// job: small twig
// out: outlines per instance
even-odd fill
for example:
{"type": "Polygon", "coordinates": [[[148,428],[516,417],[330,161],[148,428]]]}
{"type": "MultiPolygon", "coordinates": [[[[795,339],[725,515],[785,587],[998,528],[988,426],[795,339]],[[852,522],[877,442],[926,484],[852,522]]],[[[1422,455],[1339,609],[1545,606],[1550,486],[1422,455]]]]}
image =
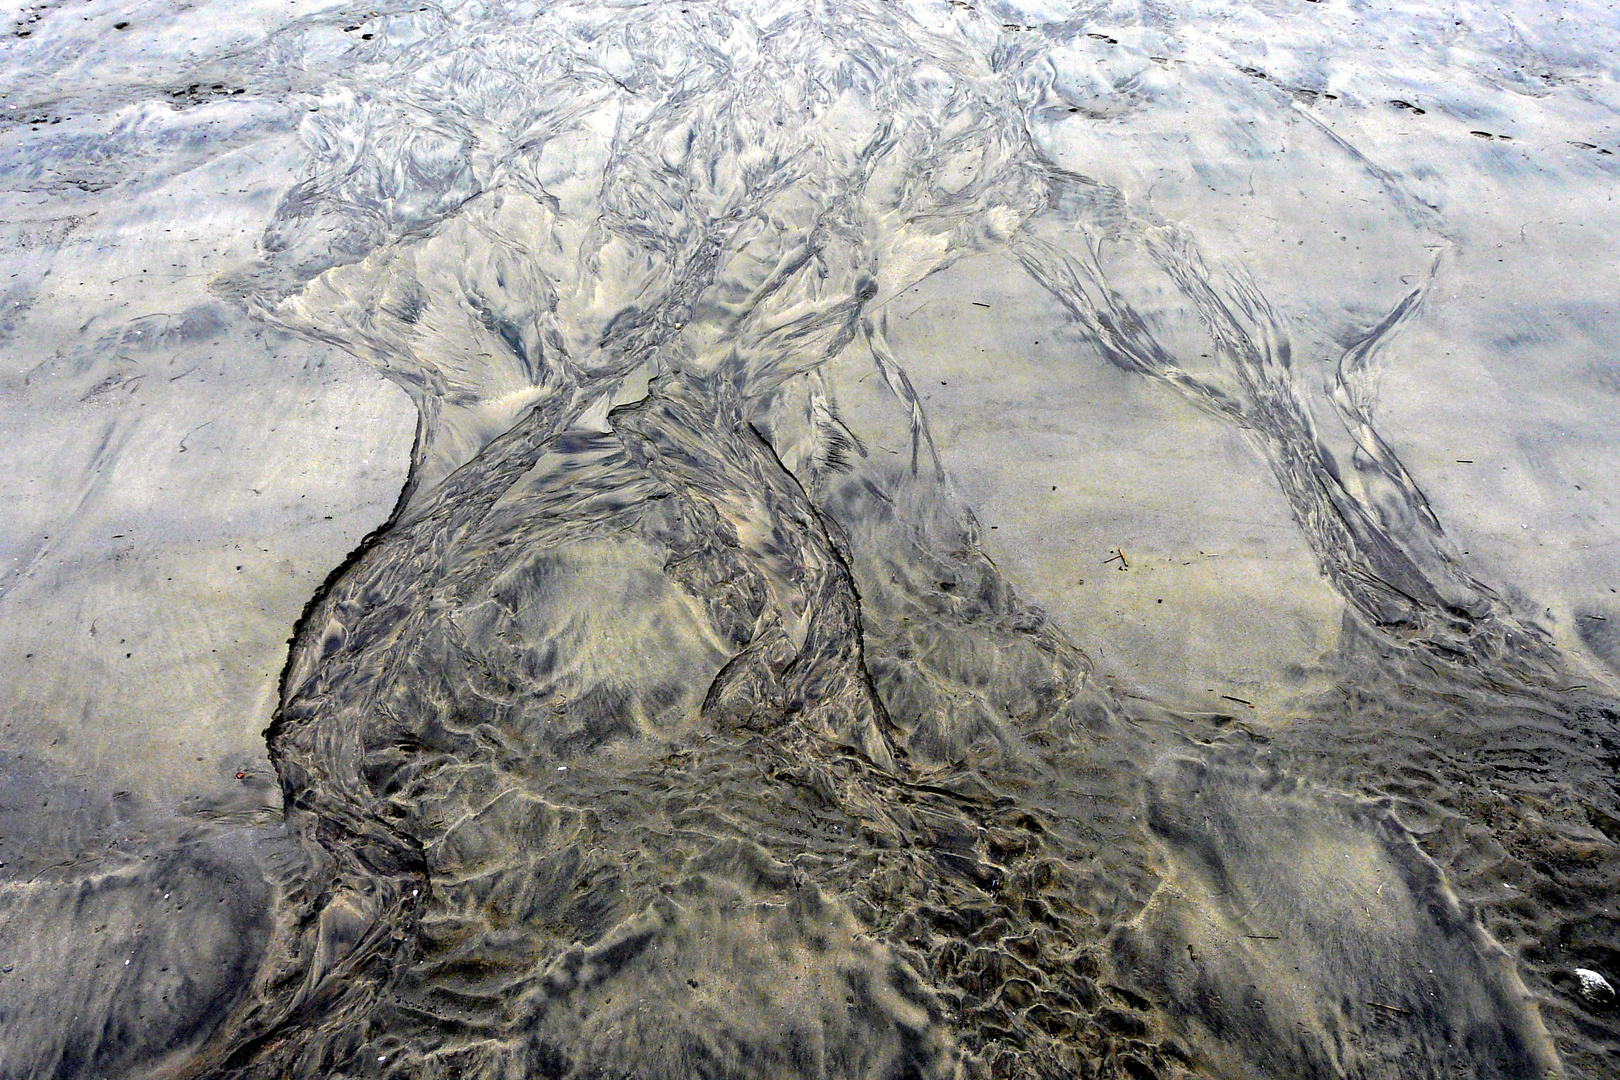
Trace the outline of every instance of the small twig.
{"type": "Polygon", "coordinates": [[[1245,934],[1244,937],[1248,939],[1263,940],[1280,940],[1280,936],[1276,935],[1245,934]]]}
{"type": "Polygon", "coordinates": [[[980,302],[971,302],[973,306],[987,309],[991,308],[989,304],[980,302]]]}
{"type": "Polygon", "coordinates": [[[1252,702],[1239,698],[1223,694],[1219,696],[1223,699],[1244,705],[1251,708],[1255,707],[1252,702]]]}
{"type": "Polygon", "coordinates": [[[179,443],[179,448],[178,452],[182,453],[187,452],[186,443],[190,436],[210,425],[215,421],[210,420],[188,431],[182,438],[179,443]]]}
{"type": "Polygon", "coordinates": [[[1412,1015],[1410,1011],[1405,1009],[1373,1001],[1366,1001],[1365,1004],[1373,1007],[1404,1015],[1412,1015]]]}

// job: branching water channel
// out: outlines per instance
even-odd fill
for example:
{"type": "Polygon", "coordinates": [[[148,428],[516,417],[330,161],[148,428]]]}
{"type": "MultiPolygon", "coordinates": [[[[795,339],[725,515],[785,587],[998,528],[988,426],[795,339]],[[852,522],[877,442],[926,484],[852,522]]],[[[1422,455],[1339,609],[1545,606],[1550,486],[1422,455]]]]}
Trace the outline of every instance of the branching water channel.
{"type": "MultiPolygon", "coordinates": [[[[1331,140],[1426,248],[1388,304],[1325,349],[1239,259],[1208,256],[1194,230],[1053,151],[1052,125],[1110,118],[1076,84],[1071,52],[1108,44],[1096,11],[1038,18],[988,5],[841,1],[803,5],[565,3],[378,10],[364,20],[369,46],[301,119],[302,179],[279,203],[255,263],[212,286],[258,322],[356,355],[406,392],[419,414],[408,479],[393,513],[321,586],[297,622],[267,739],[289,837],[268,865],[269,897],[239,932],[260,942],[173,1074],[233,1077],[1546,1077],[1613,1068],[1617,1023],[1568,973],[1612,962],[1620,749],[1613,703],[1581,687],[1546,630],[1472,568],[1378,422],[1377,377],[1448,266],[1451,238],[1434,208],[1331,140]],[[1107,364],[1235,431],[1269,473],[1343,616],[1323,688],[1283,723],[1258,723],[1236,696],[1196,711],[1122,692],[993,558],[894,325],[894,298],[975,258],[1033,290],[1069,335],[1051,380],[1107,364]]],[[[140,991],[106,1002],[98,1042],[22,1058],[4,1076],[87,1075],[126,1062],[140,991]]],[[[1155,91],[1141,73],[1113,83],[1115,114],[1155,91]]],[[[291,29],[262,48],[302,48],[291,29]]]]}

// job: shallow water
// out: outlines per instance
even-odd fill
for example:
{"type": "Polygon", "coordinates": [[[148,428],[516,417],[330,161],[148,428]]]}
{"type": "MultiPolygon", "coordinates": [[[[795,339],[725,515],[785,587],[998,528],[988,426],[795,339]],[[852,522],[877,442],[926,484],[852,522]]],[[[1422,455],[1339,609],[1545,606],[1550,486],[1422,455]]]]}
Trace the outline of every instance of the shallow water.
{"type": "Polygon", "coordinates": [[[0,60],[6,522],[1,526],[0,1077],[1607,1077],[1620,1069],[1620,923],[1620,472],[1616,20],[1602,5],[1144,4],[465,4],[359,8],[294,0],[254,5],[21,6],[0,60]]]}

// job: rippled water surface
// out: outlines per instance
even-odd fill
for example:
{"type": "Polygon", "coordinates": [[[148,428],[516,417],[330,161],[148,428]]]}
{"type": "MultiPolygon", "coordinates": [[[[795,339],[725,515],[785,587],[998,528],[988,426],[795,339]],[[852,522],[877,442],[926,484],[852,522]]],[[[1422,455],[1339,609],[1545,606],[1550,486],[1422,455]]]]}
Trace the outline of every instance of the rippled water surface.
{"type": "Polygon", "coordinates": [[[1620,18],[1601,2],[1409,4],[1347,0],[1022,5],[988,0],[403,4],[10,2],[0,74],[0,1078],[1447,1078],[1620,1076],[1620,206],[1620,18]]]}

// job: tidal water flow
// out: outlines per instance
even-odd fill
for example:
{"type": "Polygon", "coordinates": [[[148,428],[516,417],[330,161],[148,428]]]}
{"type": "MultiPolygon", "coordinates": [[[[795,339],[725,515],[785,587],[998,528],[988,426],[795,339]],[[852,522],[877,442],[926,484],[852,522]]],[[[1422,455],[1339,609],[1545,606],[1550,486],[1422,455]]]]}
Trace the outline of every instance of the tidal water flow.
{"type": "Polygon", "coordinates": [[[9,706],[0,783],[0,1077],[423,1078],[1598,1078],[1620,1074],[1620,600],[1620,440],[1612,260],[1620,24],[1601,6],[1232,5],[824,2],[482,3],[357,7],[290,2],[258,6],[22,7],[0,64],[10,306],[1,310],[18,516],[0,589],[9,706]]]}

